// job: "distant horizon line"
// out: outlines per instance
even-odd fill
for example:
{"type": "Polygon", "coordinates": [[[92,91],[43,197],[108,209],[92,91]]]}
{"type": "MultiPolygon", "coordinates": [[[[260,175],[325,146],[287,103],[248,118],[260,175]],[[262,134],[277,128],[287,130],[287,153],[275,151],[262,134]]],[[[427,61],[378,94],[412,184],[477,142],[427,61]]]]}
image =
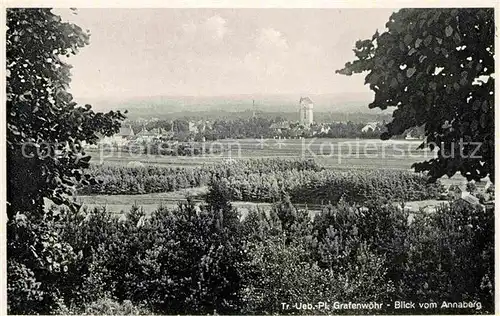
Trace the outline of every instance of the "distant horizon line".
{"type": "Polygon", "coordinates": [[[74,95],[72,96],[76,98],[87,99],[131,99],[144,98],[165,97],[180,98],[184,97],[191,98],[211,98],[219,97],[254,96],[300,96],[311,96],[318,95],[316,96],[343,95],[351,95],[355,94],[368,95],[374,93],[370,91],[366,91],[364,92],[344,92],[314,93],[304,93],[286,92],[266,93],[262,92],[256,93],[240,93],[218,94],[176,94],[159,94],[139,95],[123,97],[117,96],[101,96],[79,97],[74,95]]]}

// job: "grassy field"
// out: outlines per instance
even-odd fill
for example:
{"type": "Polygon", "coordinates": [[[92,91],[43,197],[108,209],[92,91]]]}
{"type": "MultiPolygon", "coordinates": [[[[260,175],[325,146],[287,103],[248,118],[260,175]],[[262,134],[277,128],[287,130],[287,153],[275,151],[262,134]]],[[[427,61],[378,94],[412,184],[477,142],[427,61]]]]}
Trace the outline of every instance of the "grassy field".
{"type": "Polygon", "coordinates": [[[275,157],[282,158],[288,158],[315,159],[318,163],[330,168],[373,168],[396,169],[409,169],[414,162],[422,161],[432,158],[433,154],[428,151],[416,149],[422,141],[396,140],[383,141],[376,139],[371,140],[312,138],[314,139],[288,139],[284,140],[274,139],[257,139],[223,140],[215,142],[206,142],[204,146],[209,149],[220,151],[216,154],[208,154],[192,157],[180,156],[176,157],[141,154],[141,155],[125,152],[110,152],[88,151],[92,158],[91,162],[99,164],[112,164],[125,165],[131,162],[140,162],[144,164],[157,165],[173,167],[194,167],[206,164],[211,164],[230,159],[271,158],[275,157]]]}

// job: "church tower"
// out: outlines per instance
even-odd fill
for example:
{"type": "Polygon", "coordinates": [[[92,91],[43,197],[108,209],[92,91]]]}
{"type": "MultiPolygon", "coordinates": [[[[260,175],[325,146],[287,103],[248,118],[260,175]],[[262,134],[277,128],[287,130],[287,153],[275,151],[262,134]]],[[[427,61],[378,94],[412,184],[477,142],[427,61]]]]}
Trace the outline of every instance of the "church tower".
{"type": "Polygon", "coordinates": [[[304,125],[311,125],[313,122],[313,107],[314,105],[312,101],[309,97],[301,97],[299,101],[299,122],[304,125]]]}

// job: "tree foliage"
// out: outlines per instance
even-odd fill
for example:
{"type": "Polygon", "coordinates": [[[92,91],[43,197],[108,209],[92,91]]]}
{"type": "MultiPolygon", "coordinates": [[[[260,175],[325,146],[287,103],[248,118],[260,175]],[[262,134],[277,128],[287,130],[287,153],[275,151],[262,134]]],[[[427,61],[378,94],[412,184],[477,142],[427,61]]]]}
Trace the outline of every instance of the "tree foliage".
{"type": "Polygon", "coordinates": [[[85,154],[81,147],[82,142],[95,143],[98,139],[97,131],[108,136],[118,131],[123,114],[119,112],[97,113],[92,110],[90,104],[83,107],[77,105],[68,91],[71,66],[64,61],[64,56],[70,56],[89,43],[89,34],[74,24],[62,22],[61,17],[52,13],[50,9],[8,9],[7,14],[6,58],[7,76],[7,140],[9,217],[18,212],[41,210],[44,198],[48,198],[58,204],[69,203],[65,197],[71,190],[75,183],[87,181],[80,170],[87,167],[90,157],[85,154]]]}
{"type": "Polygon", "coordinates": [[[49,313],[63,292],[68,289],[60,282],[68,277],[68,267],[80,259],[69,244],[61,239],[58,229],[61,213],[44,207],[44,197],[58,204],[73,205],[68,196],[77,184],[88,184],[92,177],[83,175],[83,169],[88,167],[90,158],[82,149],[82,142],[96,143],[99,133],[110,136],[118,131],[123,114],[119,112],[97,113],[92,110],[90,105],[78,106],[68,91],[70,80],[70,65],[66,63],[63,56],[70,56],[89,43],[89,35],[76,25],[64,22],[49,9],[8,9],[6,41],[7,113],[7,211],[8,299],[10,312],[29,313],[49,313]]]}
{"type": "Polygon", "coordinates": [[[362,202],[382,197],[394,201],[409,201],[438,198],[444,189],[440,182],[429,184],[427,176],[403,170],[355,170],[345,171],[324,169],[312,160],[288,160],[276,158],[277,159],[258,159],[238,160],[232,163],[209,164],[194,168],[167,168],[159,166],[140,166],[136,167],[103,165],[99,166],[92,165],[88,172],[99,183],[78,189],[80,194],[137,194],[169,192],[187,188],[206,186],[215,178],[224,183],[232,201],[275,202],[283,198],[284,193],[288,194],[291,202],[321,204],[336,203],[341,199],[348,202],[362,202]]]}
{"type": "Polygon", "coordinates": [[[375,93],[375,99],[368,107],[384,109],[396,107],[393,113],[393,120],[387,126],[388,131],[381,136],[383,140],[399,134],[412,127],[425,125],[426,139],[420,148],[437,148],[437,158],[414,164],[415,171],[428,171],[434,180],[445,175],[450,177],[459,172],[469,180],[478,180],[487,176],[494,181],[494,63],[494,10],[490,8],[440,9],[402,9],[392,15],[386,25],[388,30],[379,35],[378,30],[371,39],[357,41],[354,51],[357,59],[346,64],[338,73],[349,75],[356,73],[368,72],[364,80],[375,93]],[[476,153],[476,147],[475,142],[482,144],[476,153]]]}
{"type": "Polygon", "coordinates": [[[265,202],[274,202],[281,199],[284,192],[289,193],[292,203],[303,203],[322,204],[337,203],[340,199],[352,203],[360,203],[381,198],[396,201],[411,201],[437,198],[444,189],[439,182],[428,184],[428,177],[422,175],[400,170],[352,170],[348,171],[330,170],[315,171],[311,170],[300,171],[296,170],[286,170],[261,174],[257,173],[247,174],[236,174],[222,180],[227,181],[233,200],[240,201],[265,202]]]}
{"type": "MultiPolygon", "coordinates": [[[[119,218],[102,209],[61,214],[63,220],[47,216],[36,232],[45,236],[42,241],[49,244],[55,233],[61,247],[68,248],[64,265],[54,258],[56,247],[49,247],[40,259],[49,269],[36,269],[34,275],[25,265],[9,261],[8,272],[19,277],[9,283],[9,303],[9,314],[122,313],[138,313],[142,310],[160,314],[262,314],[269,313],[292,314],[311,314],[311,310],[283,309],[281,303],[286,302],[352,301],[358,303],[403,300],[418,301],[423,297],[430,301],[481,302],[482,309],[451,309],[444,311],[451,314],[487,313],[493,311],[494,275],[494,211],[465,203],[444,205],[431,213],[423,211],[413,215],[393,205],[374,202],[362,207],[345,203],[326,207],[311,220],[306,210],[296,208],[286,197],[270,209],[251,210],[240,222],[237,210],[229,204],[227,188],[223,183],[213,182],[205,203],[198,204],[188,201],[173,209],[160,208],[148,216],[136,207],[119,218]],[[53,258],[50,262],[44,259],[48,254],[53,258]]],[[[394,308],[384,306],[382,310],[356,310],[357,314],[390,313],[394,308]]],[[[437,309],[418,309],[419,313],[435,313],[437,309]]],[[[317,309],[316,314],[330,311],[317,309]]]]}

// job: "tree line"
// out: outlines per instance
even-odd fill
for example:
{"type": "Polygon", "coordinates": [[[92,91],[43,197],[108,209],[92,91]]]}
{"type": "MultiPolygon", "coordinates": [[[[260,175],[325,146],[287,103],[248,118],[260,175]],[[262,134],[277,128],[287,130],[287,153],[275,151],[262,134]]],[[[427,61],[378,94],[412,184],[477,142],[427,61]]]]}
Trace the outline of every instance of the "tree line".
{"type": "Polygon", "coordinates": [[[89,170],[89,175],[96,179],[96,183],[79,189],[79,194],[140,194],[170,192],[186,188],[205,186],[214,179],[225,183],[229,189],[231,200],[255,202],[274,202],[280,200],[286,193],[294,203],[335,204],[342,200],[353,203],[366,201],[382,197],[394,201],[412,201],[438,198],[445,188],[439,183],[428,183],[428,177],[406,171],[394,170],[358,170],[352,171],[326,170],[312,160],[289,160],[277,159],[252,159],[192,168],[170,168],[151,166],[130,167],[126,166],[92,166],[89,170]]]}

